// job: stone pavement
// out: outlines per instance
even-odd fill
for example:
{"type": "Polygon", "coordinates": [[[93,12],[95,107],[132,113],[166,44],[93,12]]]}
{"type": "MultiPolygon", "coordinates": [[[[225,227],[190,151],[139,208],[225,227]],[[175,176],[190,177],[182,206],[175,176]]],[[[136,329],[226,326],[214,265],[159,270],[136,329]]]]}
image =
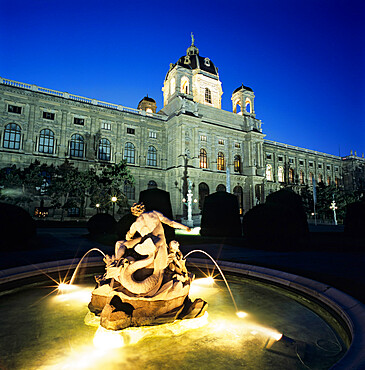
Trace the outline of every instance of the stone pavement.
{"type": "MultiPolygon", "coordinates": [[[[184,255],[194,249],[201,249],[207,252],[215,259],[246,263],[275,269],[296,274],[328,284],[353,296],[364,303],[365,299],[365,254],[361,252],[349,251],[342,252],[320,251],[311,251],[279,252],[253,249],[225,244],[199,244],[191,246],[182,244],[181,249],[184,255]]],[[[0,270],[18,266],[28,265],[43,262],[77,258],[81,258],[83,254],[92,248],[99,248],[107,254],[113,254],[114,248],[97,243],[86,238],[87,228],[40,228],[38,232],[38,246],[32,250],[0,252],[0,270]]],[[[198,258],[207,258],[202,254],[194,253],[191,257],[198,258]]]]}

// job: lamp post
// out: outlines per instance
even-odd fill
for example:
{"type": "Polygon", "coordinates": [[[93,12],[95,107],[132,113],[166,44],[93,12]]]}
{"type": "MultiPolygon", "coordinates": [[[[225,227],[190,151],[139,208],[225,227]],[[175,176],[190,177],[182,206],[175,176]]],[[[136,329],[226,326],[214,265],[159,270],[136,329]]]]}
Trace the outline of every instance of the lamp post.
{"type": "Polygon", "coordinates": [[[97,213],[99,213],[100,205],[98,202],[95,206],[97,210],[97,213]]]}
{"type": "Polygon", "coordinates": [[[333,211],[334,221],[335,225],[337,225],[336,210],[338,207],[337,208],[336,203],[334,199],[333,200],[331,203],[331,206],[329,208],[333,211]]]}
{"type": "Polygon", "coordinates": [[[111,200],[113,203],[113,218],[115,214],[115,203],[117,202],[118,198],[114,196],[111,198],[111,200]]]}

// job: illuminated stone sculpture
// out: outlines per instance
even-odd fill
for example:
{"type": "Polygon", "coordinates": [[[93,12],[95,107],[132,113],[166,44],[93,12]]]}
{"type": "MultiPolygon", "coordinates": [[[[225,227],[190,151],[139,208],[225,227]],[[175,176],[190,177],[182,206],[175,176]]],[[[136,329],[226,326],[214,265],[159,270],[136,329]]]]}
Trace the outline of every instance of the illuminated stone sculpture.
{"type": "Polygon", "coordinates": [[[101,279],[97,279],[99,285],[93,292],[89,307],[90,311],[100,316],[100,325],[107,329],[118,330],[131,326],[151,325],[171,322],[177,319],[192,318],[201,316],[207,308],[207,302],[197,298],[193,303],[188,297],[190,286],[194,276],[187,271],[182,254],[179,249],[179,242],[173,241],[167,245],[162,224],[163,223],[175,228],[181,228],[190,232],[190,228],[167,218],[157,211],[146,212],[143,203],[132,206],[132,212],[137,218],[126,235],[126,240],[118,241],[115,247],[115,254],[111,257],[107,256],[104,260],[106,264],[106,273],[101,279]],[[137,231],[141,236],[133,238],[137,231]]]}

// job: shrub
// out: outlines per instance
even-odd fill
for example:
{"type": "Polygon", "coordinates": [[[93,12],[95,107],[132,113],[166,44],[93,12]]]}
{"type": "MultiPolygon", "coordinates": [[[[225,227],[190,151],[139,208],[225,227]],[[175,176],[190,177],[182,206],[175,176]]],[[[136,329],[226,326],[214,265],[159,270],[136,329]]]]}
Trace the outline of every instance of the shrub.
{"type": "Polygon", "coordinates": [[[232,194],[224,192],[217,192],[205,197],[201,222],[201,227],[200,234],[203,236],[231,236],[235,237],[242,236],[241,225],[237,197],[232,194]]]}
{"type": "MultiPolygon", "coordinates": [[[[169,192],[155,188],[157,189],[148,189],[140,192],[139,202],[143,202],[145,206],[146,211],[150,211],[154,210],[160,212],[169,219],[173,218],[170,196],[169,192]]],[[[175,238],[175,229],[165,224],[163,224],[166,240],[168,243],[175,238]]]]}
{"type": "Polygon", "coordinates": [[[298,249],[307,243],[309,232],[305,212],[303,208],[300,196],[289,190],[283,189],[268,196],[265,204],[258,205],[246,213],[243,219],[243,231],[249,242],[253,246],[265,249],[298,249]]]}
{"type": "Polygon", "coordinates": [[[135,216],[130,213],[129,213],[125,215],[117,222],[116,229],[116,234],[118,235],[118,239],[125,239],[126,235],[134,221],[136,220],[136,216],[135,216]]]}
{"type": "Polygon", "coordinates": [[[347,205],[346,214],[344,222],[344,231],[347,236],[356,237],[361,238],[359,237],[365,238],[365,202],[355,202],[347,205]]]}
{"type": "Polygon", "coordinates": [[[111,234],[115,232],[116,226],[116,222],[113,216],[110,215],[105,213],[100,213],[93,216],[88,220],[87,224],[87,228],[90,234],[94,235],[107,234],[111,234]]]}
{"type": "Polygon", "coordinates": [[[2,250],[12,249],[16,249],[20,250],[28,247],[30,239],[36,235],[36,224],[28,212],[18,206],[5,203],[0,203],[0,229],[1,241],[0,245],[2,250]]]}

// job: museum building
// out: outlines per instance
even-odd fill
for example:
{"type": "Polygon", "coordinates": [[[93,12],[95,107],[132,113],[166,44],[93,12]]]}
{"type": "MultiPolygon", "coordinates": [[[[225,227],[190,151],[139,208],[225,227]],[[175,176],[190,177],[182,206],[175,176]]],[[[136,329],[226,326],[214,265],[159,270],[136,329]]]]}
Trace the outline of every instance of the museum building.
{"type": "MultiPolygon", "coordinates": [[[[135,180],[134,186],[126,184],[124,191],[130,202],[138,201],[140,191],[157,187],[169,192],[175,218],[181,218],[187,208],[184,203],[189,182],[194,196],[193,214],[198,218],[205,196],[216,191],[229,191],[237,196],[241,213],[245,212],[260,202],[264,202],[266,195],[290,184],[297,192],[303,186],[312,184],[312,178],[319,182],[345,187],[354,191],[358,185],[355,173],[365,165],[365,159],[352,154],[346,157],[341,157],[267,140],[255,112],[255,95],[252,89],[242,84],[232,94],[232,112],[221,110],[222,85],[217,69],[211,59],[201,56],[194,42],[176,63],[171,63],[163,84],[163,96],[164,106],[158,113],[155,100],[147,96],[140,101],[136,109],[7,79],[0,77],[0,169],[15,164],[19,167],[27,166],[36,160],[49,164],[61,164],[67,159],[80,169],[97,168],[125,159],[135,180]]],[[[70,216],[77,215],[77,210],[71,210],[70,216]]],[[[88,214],[96,213],[91,206],[88,214]]]]}

